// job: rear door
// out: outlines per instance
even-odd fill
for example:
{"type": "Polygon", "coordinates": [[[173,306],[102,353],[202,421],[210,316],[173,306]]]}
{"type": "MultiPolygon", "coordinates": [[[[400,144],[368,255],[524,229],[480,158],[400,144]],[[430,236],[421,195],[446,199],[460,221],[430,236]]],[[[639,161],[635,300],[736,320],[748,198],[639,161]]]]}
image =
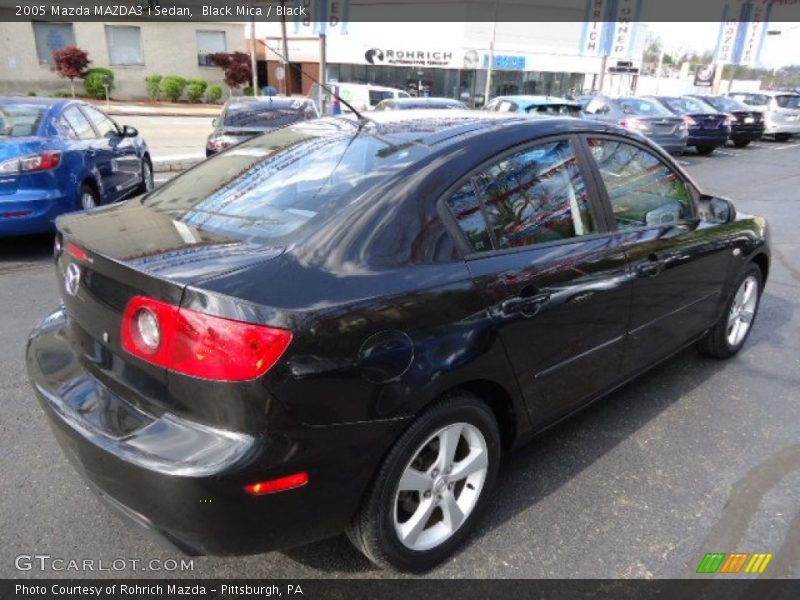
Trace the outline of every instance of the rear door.
{"type": "Polygon", "coordinates": [[[731,251],[718,243],[712,224],[697,219],[694,205],[696,191],[674,164],[643,144],[614,135],[586,135],[587,148],[594,161],[608,212],[607,219],[619,233],[619,238],[631,265],[633,280],[633,302],[622,373],[627,374],[652,363],[676,350],[709,327],[715,321],[731,251]]]}
{"type": "Polygon", "coordinates": [[[473,250],[466,260],[477,289],[496,326],[520,384],[532,419],[540,425],[563,415],[617,380],[630,299],[627,265],[620,244],[606,228],[573,137],[556,137],[497,157],[467,177],[446,202],[473,250]]]}

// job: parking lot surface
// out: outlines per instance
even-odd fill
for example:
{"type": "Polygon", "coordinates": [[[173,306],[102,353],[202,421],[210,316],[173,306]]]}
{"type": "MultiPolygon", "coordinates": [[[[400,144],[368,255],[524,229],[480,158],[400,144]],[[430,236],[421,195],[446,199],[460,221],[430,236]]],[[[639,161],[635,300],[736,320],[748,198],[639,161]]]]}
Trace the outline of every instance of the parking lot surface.
{"type": "MultiPolygon", "coordinates": [[[[775,554],[766,573],[772,577],[800,576],[800,143],[761,142],[742,149],[726,148],[705,158],[689,153],[679,160],[705,191],[733,198],[739,211],[765,215],[771,223],[773,257],[770,276],[752,335],[742,352],[730,361],[709,360],[690,348],[505,459],[488,509],[468,543],[451,559],[427,575],[433,577],[507,578],[573,577],[577,578],[691,577],[707,552],[767,552],[775,554]]],[[[241,558],[195,557],[192,571],[142,570],[146,565],[102,572],[16,570],[16,556],[42,554],[68,559],[163,561],[181,556],[128,528],[102,506],[62,456],[26,381],[23,353],[27,332],[59,302],[50,260],[51,240],[46,237],[0,241],[0,347],[2,403],[0,410],[0,539],[0,577],[174,576],[209,577],[382,577],[395,575],[372,567],[342,536],[298,549],[241,558]]]]}

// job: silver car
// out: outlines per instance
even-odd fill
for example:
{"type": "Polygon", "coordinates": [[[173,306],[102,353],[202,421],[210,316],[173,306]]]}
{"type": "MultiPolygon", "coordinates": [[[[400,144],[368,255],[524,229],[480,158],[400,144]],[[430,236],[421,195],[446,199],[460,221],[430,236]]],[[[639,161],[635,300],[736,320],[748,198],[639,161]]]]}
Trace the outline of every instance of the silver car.
{"type": "Polygon", "coordinates": [[[759,91],[757,92],[732,92],[727,95],[759,111],[763,112],[765,124],[764,136],[773,136],[778,141],[786,141],[793,135],[800,134],[800,94],[792,92],[770,91],[759,91]]]}

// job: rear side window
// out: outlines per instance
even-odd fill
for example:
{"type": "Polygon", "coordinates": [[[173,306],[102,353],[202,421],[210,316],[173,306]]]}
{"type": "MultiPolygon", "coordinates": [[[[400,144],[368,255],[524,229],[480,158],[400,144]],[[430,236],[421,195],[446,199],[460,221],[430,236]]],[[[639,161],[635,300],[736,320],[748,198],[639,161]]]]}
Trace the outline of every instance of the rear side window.
{"type": "Polygon", "coordinates": [[[472,183],[468,182],[452,195],[447,201],[449,207],[459,226],[466,236],[472,248],[476,251],[488,251],[492,249],[492,245],[480,202],[472,183]]]}
{"type": "Polygon", "coordinates": [[[114,137],[118,135],[119,131],[115,123],[107,116],[98,110],[88,106],[84,106],[84,111],[95,126],[101,137],[108,138],[114,137]]]}
{"type": "Polygon", "coordinates": [[[63,121],[70,127],[74,134],[79,139],[86,140],[95,138],[96,134],[88,120],[80,110],[76,106],[71,106],[65,110],[62,116],[63,121]]]}
{"type": "Polygon", "coordinates": [[[617,101],[621,109],[625,114],[649,116],[673,116],[668,110],[654,101],[637,98],[624,98],[617,101]]]}
{"type": "Polygon", "coordinates": [[[309,119],[314,117],[313,109],[310,104],[300,102],[292,105],[274,103],[247,103],[239,105],[230,105],[225,112],[223,126],[231,127],[278,128],[305,119],[309,119]]]}
{"type": "Polygon", "coordinates": [[[585,185],[579,171],[577,159],[569,142],[562,140],[528,149],[505,158],[479,173],[473,178],[479,197],[484,204],[487,217],[497,248],[510,248],[561,240],[593,233],[595,226],[585,185]]]}
{"type": "Polygon", "coordinates": [[[635,145],[610,139],[589,139],[589,145],[607,191],[617,226],[621,229],[672,224],[691,217],[691,203],[689,190],[681,177],[653,154],[635,145]]]}
{"type": "Polygon", "coordinates": [[[794,95],[789,94],[785,95],[779,95],[774,98],[779,107],[784,108],[796,109],[800,108],[800,95],[794,95]]]}
{"type": "Polygon", "coordinates": [[[7,104],[5,105],[0,105],[0,136],[9,137],[22,137],[36,135],[40,123],[45,111],[44,107],[7,104]]]}

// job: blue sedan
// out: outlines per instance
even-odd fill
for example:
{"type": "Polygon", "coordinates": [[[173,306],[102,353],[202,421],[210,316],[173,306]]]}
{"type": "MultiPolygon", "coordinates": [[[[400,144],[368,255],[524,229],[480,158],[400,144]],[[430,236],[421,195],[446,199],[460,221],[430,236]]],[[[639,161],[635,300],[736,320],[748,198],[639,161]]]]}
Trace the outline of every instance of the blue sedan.
{"type": "Polygon", "coordinates": [[[0,235],[21,235],[53,231],[55,217],[66,212],[89,209],[101,204],[118,201],[136,193],[149,191],[153,185],[152,164],[147,147],[134,128],[127,126],[121,128],[102,111],[89,104],[70,100],[27,98],[0,98],[0,235]]]}

